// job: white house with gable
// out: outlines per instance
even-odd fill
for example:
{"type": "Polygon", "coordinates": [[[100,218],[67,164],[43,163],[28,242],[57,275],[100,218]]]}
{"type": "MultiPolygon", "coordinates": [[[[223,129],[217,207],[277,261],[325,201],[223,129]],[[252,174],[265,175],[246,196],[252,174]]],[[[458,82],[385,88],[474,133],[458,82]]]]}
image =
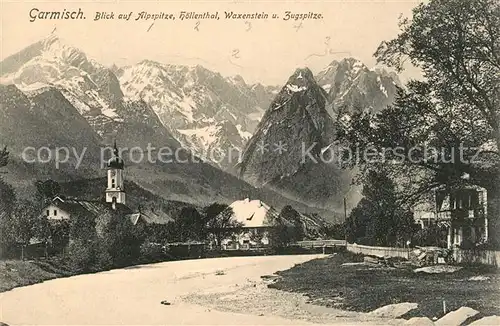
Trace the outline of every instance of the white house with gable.
{"type": "MultiPolygon", "coordinates": [[[[251,200],[247,197],[246,199],[233,202],[228,209],[232,210],[232,214],[233,219],[239,222],[243,225],[242,230],[239,234],[235,234],[232,238],[224,239],[222,242],[223,249],[249,249],[252,247],[259,247],[266,246],[270,244],[268,236],[268,232],[273,222],[279,215],[278,211],[260,200],[251,200]]],[[[224,214],[225,212],[220,213],[224,214]]]]}

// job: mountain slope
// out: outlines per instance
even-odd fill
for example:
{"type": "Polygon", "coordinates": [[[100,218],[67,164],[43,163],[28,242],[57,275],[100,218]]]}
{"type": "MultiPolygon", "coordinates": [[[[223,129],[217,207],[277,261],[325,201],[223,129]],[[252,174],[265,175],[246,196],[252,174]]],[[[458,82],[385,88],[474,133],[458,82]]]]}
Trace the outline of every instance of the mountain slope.
{"type": "Polygon", "coordinates": [[[10,160],[7,167],[8,173],[2,176],[18,189],[18,195],[27,195],[24,187],[32,188],[36,176],[66,180],[85,177],[99,170],[99,146],[101,139],[87,122],[59,91],[51,87],[40,89],[35,93],[26,94],[22,92],[14,85],[0,85],[0,139],[2,146],[7,146],[10,153],[10,160]],[[56,166],[55,157],[58,147],[61,163],[56,166]],[[76,156],[80,156],[85,153],[82,165],[78,167],[78,160],[76,156]],[[62,148],[67,148],[69,152],[68,159],[62,148]]]}
{"type": "Polygon", "coordinates": [[[326,93],[316,82],[311,71],[306,68],[296,70],[271,104],[260,123],[253,137],[246,146],[242,162],[239,166],[241,177],[259,187],[268,187],[284,194],[291,198],[322,207],[337,208],[343,195],[347,191],[350,180],[348,173],[340,170],[331,161],[328,149],[334,140],[334,123],[326,108],[328,102],[326,93]]]}
{"type": "Polygon", "coordinates": [[[181,146],[162,124],[152,109],[144,102],[139,100],[135,101],[124,99],[118,79],[111,69],[107,68],[86,56],[84,52],[66,44],[53,34],[44,39],[24,49],[0,62],[0,83],[5,84],[13,84],[28,94],[37,93],[49,86],[60,91],[65,98],[69,101],[88,122],[96,132],[100,136],[108,143],[119,134],[122,141],[131,144],[144,146],[152,140],[164,144],[175,147],[181,146]]]}
{"type": "Polygon", "coordinates": [[[131,98],[140,98],[151,105],[162,122],[186,148],[192,149],[195,154],[212,162],[225,169],[230,171],[235,162],[228,158],[230,149],[241,153],[245,142],[249,139],[264,111],[269,104],[275,90],[271,87],[265,87],[259,84],[253,85],[247,85],[241,76],[226,78],[200,66],[191,67],[162,64],[146,60],[135,65],[122,68],[117,71],[124,93],[131,98]]]}

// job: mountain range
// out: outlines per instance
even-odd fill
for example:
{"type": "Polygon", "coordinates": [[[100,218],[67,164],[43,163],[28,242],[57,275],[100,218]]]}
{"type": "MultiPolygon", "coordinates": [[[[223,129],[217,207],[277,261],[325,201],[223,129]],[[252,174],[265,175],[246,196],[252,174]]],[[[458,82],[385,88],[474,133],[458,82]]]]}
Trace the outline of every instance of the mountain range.
{"type": "Polygon", "coordinates": [[[230,171],[234,163],[227,157],[230,149],[241,152],[246,142],[251,136],[264,112],[269,105],[276,91],[276,87],[267,87],[260,84],[247,85],[241,76],[226,78],[201,66],[180,66],[164,64],[146,60],[132,66],[128,66],[117,70],[117,75],[122,86],[124,93],[131,98],[144,99],[154,110],[164,125],[168,127],[183,146],[190,148],[196,155],[213,162],[224,169],[230,171]]]}
{"type": "Polygon", "coordinates": [[[67,44],[53,34],[0,62],[0,141],[11,149],[14,155],[5,178],[15,184],[22,194],[34,179],[52,178],[66,181],[101,176],[100,159],[102,146],[108,146],[115,140],[123,146],[145,148],[149,145],[183,151],[185,157],[197,158],[204,162],[174,163],[149,162],[142,164],[127,163],[127,177],[146,189],[167,199],[193,203],[199,205],[215,201],[229,203],[242,198],[259,198],[278,208],[288,204],[301,211],[319,213],[333,218],[339,199],[350,189],[350,174],[331,165],[301,164],[299,158],[301,143],[318,143],[311,155],[317,158],[334,140],[335,122],[340,116],[362,109],[380,110],[392,101],[399,83],[398,78],[382,69],[370,69],[353,58],[333,62],[316,76],[308,69],[297,69],[283,87],[247,84],[241,76],[224,77],[201,66],[170,65],[147,60],[125,67],[106,67],[90,58],[82,51],[67,44]],[[18,157],[26,146],[47,146],[54,152],[58,146],[75,147],[78,151],[87,148],[85,160],[78,170],[74,158],[57,170],[50,164],[28,164],[18,157]],[[255,149],[261,141],[274,146],[281,141],[289,146],[287,155],[270,155],[267,160],[260,157],[255,149]],[[226,155],[232,150],[242,157],[239,163],[226,155]]]}

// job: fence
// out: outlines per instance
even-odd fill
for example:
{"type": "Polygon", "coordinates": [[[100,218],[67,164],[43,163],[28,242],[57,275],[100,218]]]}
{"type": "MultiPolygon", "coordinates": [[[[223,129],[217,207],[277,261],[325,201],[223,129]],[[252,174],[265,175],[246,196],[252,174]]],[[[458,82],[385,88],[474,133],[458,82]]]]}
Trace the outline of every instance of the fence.
{"type": "Polygon", "coordinates": [[[362,245],[352,244],[347,244],[347,250],[354,253],[358,253],[366,255],[374,256],[379,257],[399,257],[407,259],[411,258],[410,257],[410,253],[411,249],[406,248],[384,247],[378,247],[362,245]]]}
{"type": "MultiPolygon", "coordinates": [[[[455,248],[453,251],[453,257],[456,263],[473,264],[484,264],[497,267],[500,267],[500,251],[488,250],[466,250],[455,248]]],[[[384,247],[376,247],[363,245],[347,244],[347,250],[350,252],[379,257],[399,257],[407,259],[410,259],[410,253],[413,249],[406,248],[384,247]]]]}
{"type": "Polygon", "coordinates": [[[346,244],[345,240],[309,240],[307,241],[298,241],[296,244],[297,246],[305,248],[315,248],[328,247],[332,247],[337,246],[335,247],[345,246],[346,244]]]}
{"type": "Polygon", "coordinates": [[[453,254],[454,259],[458,263],[464,263],[471,264],[478,263],[498,267],[496,268],[500,267],[500,251],[488,250],[470,250],[454,249],[453,254]]]}

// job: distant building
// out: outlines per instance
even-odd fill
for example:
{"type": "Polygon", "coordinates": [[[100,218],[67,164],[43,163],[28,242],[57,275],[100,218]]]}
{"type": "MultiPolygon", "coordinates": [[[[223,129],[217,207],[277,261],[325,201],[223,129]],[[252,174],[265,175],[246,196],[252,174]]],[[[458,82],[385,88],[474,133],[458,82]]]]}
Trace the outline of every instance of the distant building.
{"type": "Polygon", "coordinates": [[[134,226],[141,223],[150,224],[165,224],[172,219],[162,212],[157,213],[152,211],[145,212],[139,211],[135,212],[126,205],[126,195],[124,187],[124,161],[119,155],[119,151],[115,142],[113,150],[113,155],[108,161],[106,166],[107,172],[107,185],[105,189],[105,200],[89,200],[73,198],[67,198],[63,196],[57,196],[43,209],[42,214],[52,221],[57,221],[70,220],[73,216],[84,215],[96,218],[108,214],[117,214],[131,221],[134,226]]]}
{"type": "Polygon", "coordinates": [[[110,158],[107,163],[107,188],[105,192],[106,202],[109,203],[115,203],[126,204],[126,197],[124,187],[124,178],[123,174],[124,168],[124,163],[123,159],[119,156],[119,152],[115,141],[113,152],[113,157],[110,158]]]}
{"type": "Polygon", "coordinates": [[[135,213],[126,205],[119,203],[112,204],[97,200],[92,201],[90,200],[84,200],[72,198],[68,198],[57,196],[51,202],[44,210],[45,214],[44,214],[49,220],[54,221],[70,220],[73,216],[83,215],[97,217],[106,213],[118,213],[130,219],[135,226],[140,220],[140,213],[135,213]]]}
{"type": "Polygon", "coordinates": [[[488,238],[487,189],[476,185],[469,184],[463,185],[458,188],[447,189],[443,187],[434,189],[433,198],[432,203],[428,203],[427,208],[415,211],[417,222],[424,228],[437,224],[447,229],[447,238],[446,240],[448,248],[461,245],[466,241],[476,244],[486,242],[488,238]]]}

